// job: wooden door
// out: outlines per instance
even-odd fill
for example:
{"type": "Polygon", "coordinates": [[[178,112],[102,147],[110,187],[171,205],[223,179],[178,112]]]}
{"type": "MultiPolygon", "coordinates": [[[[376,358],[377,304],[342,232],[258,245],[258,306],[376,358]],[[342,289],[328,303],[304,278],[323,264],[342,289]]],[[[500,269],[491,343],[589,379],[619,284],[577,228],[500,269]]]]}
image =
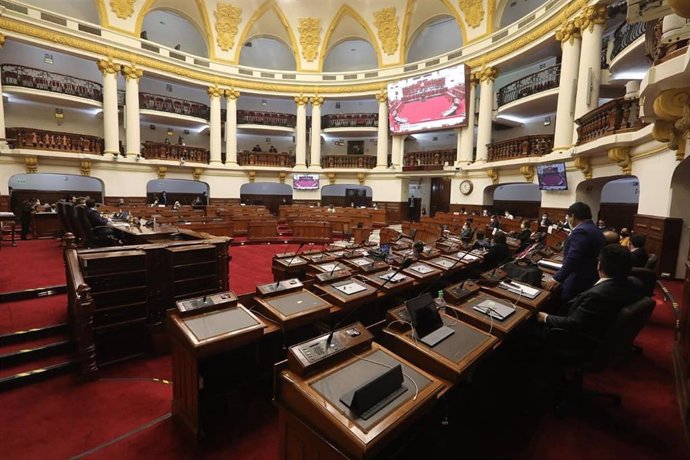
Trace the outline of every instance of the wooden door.
{"type": "Polygon", "coordinates": [[[448,178],[432,178],[431,183],[430,205],[429,216],[433,217],[436,212],[449,212],[450,206],[451,180],[448,178]]]}

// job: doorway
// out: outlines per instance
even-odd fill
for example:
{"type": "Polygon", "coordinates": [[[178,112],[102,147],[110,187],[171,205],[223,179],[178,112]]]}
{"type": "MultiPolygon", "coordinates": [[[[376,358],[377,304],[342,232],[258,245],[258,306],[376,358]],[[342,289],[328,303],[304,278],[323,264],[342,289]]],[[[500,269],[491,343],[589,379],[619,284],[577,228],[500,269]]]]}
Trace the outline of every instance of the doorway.
{"type": "Polygon", "coordinates": [[[439,178],[431,178],[431,190],[430,203],[429,216],[433,217],[438,212],[449,212],[450,206],[451,180],[448,178],[443,177],[439,178]]]}

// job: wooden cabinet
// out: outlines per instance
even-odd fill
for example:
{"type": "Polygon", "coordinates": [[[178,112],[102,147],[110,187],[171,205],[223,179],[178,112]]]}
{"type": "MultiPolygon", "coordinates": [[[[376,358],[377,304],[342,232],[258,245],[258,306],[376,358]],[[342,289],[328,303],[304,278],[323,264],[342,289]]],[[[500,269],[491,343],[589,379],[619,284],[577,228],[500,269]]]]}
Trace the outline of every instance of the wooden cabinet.
{"type": "MultiPolygon", "coordinates": [[[[216,246],[208,244],[172,247],[166,249],[168,257],[168,263],[173,299],[176,301],[180,299],[199,296],[219,291],[218,278],[216,267],[216,246]]],[[[175,305],[171,305],[167,308],[171,308],[175,305]]]]}
{"type": "Polygon", "coordinates": [[[656,254],[658,258],[657,271],[658,276],[664,278],[675,278],[682,225],[682,219],[676,218],[643,215],[637,214],[634,218],[634,224],[633,229],[634,233],[639,234],[646,235],[646,249],[649,254],[656,254]]]}

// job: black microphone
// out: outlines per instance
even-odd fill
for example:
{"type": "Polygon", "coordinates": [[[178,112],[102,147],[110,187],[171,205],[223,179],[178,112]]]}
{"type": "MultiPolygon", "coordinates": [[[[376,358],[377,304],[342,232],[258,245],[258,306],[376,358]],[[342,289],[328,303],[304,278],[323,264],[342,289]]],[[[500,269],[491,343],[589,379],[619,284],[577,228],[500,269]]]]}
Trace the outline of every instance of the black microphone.
{"type": "Polygon", "coordinates": [[[333,267],[329,273],[328,278],[330,280],[332,278],[333,274],[336,269],[340,264],[341,263],[337,260],[335,260],[334,263],[333,267]]]}
{"type": "Polygon", "coordinates": [[[441,280],[450,273],[450,271],[468,255],[470,251],[465,251],[463,255],[458,259],[449,267],[447,268],[446,272],[441,275],[436,281],[431,283],[430,287],[423,291],[421,295],[430,292],[436,288],[441,280]]]}
{"type": "MultiPolygon", "coordinates": [[[[380,285],[376,288],[372,295],[372,297],[376,295],[384,286],[398,275],[400,272],[414,263],[413,259],[406,258],[402,262],[400,266],[395,271],[392,275],[388,276],[386,280],[380,285]]],[[[328,336],[326,343],[326,348],[330,347],[334,334],[335,330],[341,325],[356,312],[360,308],[362,304],[354,308],[332,327],[328,336]]]]}
{"type": "MultiPolygon", "coordinates": [[[[289,268],[291,264],[302,248],[306,243],[304,242],[302,242],[299,246],[297,250],[288,262],[287,267],[289,268]]],[[[276,283],[276,289],[279,285],[280,281],[279,279],[276,283]]]]}
{"type": "Polygon", "coordinates": [[[368,242],[368,239],[365,239],[353,248],[351,250],[347,257],[351,257],[357,249],[361,248],[362,246],[368,242]]]}

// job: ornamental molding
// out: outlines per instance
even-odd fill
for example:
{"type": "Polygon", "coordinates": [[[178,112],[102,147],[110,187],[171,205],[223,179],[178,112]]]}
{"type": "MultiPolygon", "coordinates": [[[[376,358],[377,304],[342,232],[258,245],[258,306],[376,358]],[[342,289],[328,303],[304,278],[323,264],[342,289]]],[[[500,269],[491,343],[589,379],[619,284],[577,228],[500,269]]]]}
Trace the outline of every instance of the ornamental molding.
{"type": "Polygon", "coordinates": [[[690,138],[690,87],[686,88],[678,88],[662,91],[655,100],[653,106],[657,119],[654,124],[652,134],[655,140],[666,143],[669,149],[676,151],[676,159],[681,162],[685,157],[687,140],[690,138]]]}
{"type": "Polygon", "coordinates": [[[526,181],[531,183],[533,180],[535,173],[535,167],[532,165],[524,165],[520,167],[520,171],[523,176],[524,176],[526,181]]]}
{"type": "Polygon", "coordinates": [[[6,38],[4,34],[0,33],[0,47],[4,46],[5,40],[6,38]]]}
{"type": "Polygon", "coordinates": [[[143,75],[143,71],[134,65],[130,66],[123,65],[121,71],[122,75],[125,76],[126,82],[132,79],[137,81],[140,80],[143,75]]]}
{"type": "Polygon", "coordinates": [[[286,180],[287,174],[285,171],[280,171],[278,175],[279,182],[282,184],[284,184],[286,180]]]}
{"type": "Polygon", "coordinates": [[[318,107],[322,106],[324,102],[324,98],[323,96],[315,95],[310,98],[311,105],[314,107],[318,107]]]}
{"type": "Polygon", "coordinates": [[[479,27],[484,19],[485,13],[483,2],[483,0],[459,0],[459,6],[465,17],[465,20],[468,26],[475,28],[479,27]]]}
{"type": "Polygon", "coordinates": [[[398,20],[395,7],[389,7],[374,12],[374,24],[377,28],[378,32],[378,37],[381,42],[383,51],[389,56],[394,54],[398,50],[399,36],[400,31],[398,25],[398,20]]]}
{"type": "Polygon", "coordinates": [[[486,174],[491,180],[493,185],[494,184],[495,185],[499,183],[499,174],[498,170],[493,168],[490,168],[486,170],[486,174]]]}
{"type": "Polygon", "coordinates": [[[225,97],[228,99],[232,100],[236,100],[238,99],[240,95],[240,91],[237,90],[233,88],[229,89],[226,89],[224,92],[225,97]]]}
{"type": "Polygon", "coordinates": [[[475,72],[475,77],[479,82],[494,81],[498,76],[498,71],[497,67],[488,66],[479,71],[475,72]]]}
{"type": "Polygon", "coordinates": [[[566,22],[563,26],[558,29],[555,34],[555,38],[562,44],[568,43],[571,45],[573,45],[577,39],[581,39],[581,34],[580,30],[573,19],[566,22]]]}
{"type": "Polygon", "coordinates": [[[254,183],[256,179],[256,171],[248,171],[247,176],[248,174],[248,179],[250,183],[254,183]]]}
{"type": "Polygon", "coordinates": [[[35,156],[29,156],[25,158],[25,167],[26,173],[31,174],[37,173],[38,169],[38,158],[35,156]]]}
{"type": "Polygon", "coordinates": [[[167,171],[167,166],[159,166],[157,172],[158,178],[160,179],[164,179],[166,175],[167,171]]]}
{"type": "Polygon", "coordinates": [[[112,12],[115,13],[118,18],[123,19],[128,19],[134,12],[134,6],[135,0],[110,0],[110,4],[112,12]]]}
{"type": "Polygon", "coordinates": [[[99,60],[97,64],[99,69],[102,73],[104,77],[108,74],[117,74],[121,69],[121,65],[113,62],[112,57],[107,59],[103,59],[99,60]]]}
{"type": "Polygon", "coordinates": [[[309,97],[304,95],[298,95],[300,96],[295,96],[294,99],[295,103],[299,106],[304,106],[308,103],[309,99],[309,97]]]}
{"type": "Polygon", "coordinates": [[[88,160],[82,160],[80,163],[80,171],[82,176],[90,176],[91,172],[91,162],[88,160]]]}
{"type": "Polygon", "coordinates": [[[318,55],[318,50],[320,41],[321,23],[319,18],[300,18],[298,29],[300,38],[299,39],[302,50],[302,57],[308,62],[313,62],[318,55]]]}
{"type": "Polygon", "coordinates": [[[593,32],[595,25],[605,25],[607,18],[607,10],[606,5],[599,5],[587,6],[575,20],[575,26],[581,31],[589,30],[589,32],[593,32]]]}
{"type": "Polygon", "coordinates": [[[242,9],[226,3],[217,3],[214,14],[216,19],[215,28],[217,36],[217,44],[222,51],[228,51],[234,47],[235,43],[235,38],[238,32],[238,26],[241,20],[242,9]]]}
{"type": "Polygon", "coordinates": [[[381,104],[383,104],[387,102],[388,100],[388,94],[386,90],[382,90],[375,94],[375,96],[376,100],[381,104]]]}
{"type": "Polygon", "coordinates": [[[576,157],[574,161],[574,166],[583,173],[585,179],[591,179],[593,174],[590,159],[589,157],[576,157]]]}
{"type": "Polygon", "coordinates": [[[224,90],[219,88],[219,87],[214,85],[207,88],[207,92],[210,98],[217,98],[221,97],[224,93],[224,90]]]}
{"type": "Polygon", "coordinates": [[[203,169],[201,168],[194,168],[192,172],[192,176],[194,181],[199,181],[201,176],[203,172],[203,169]]]}
{"type": "Polygon", "coordinates": [[[632,160],[630,154],[630,147],[615,147],[608,150],[608,158],[619,166],[621,170],[624,175],[631,175],[632,169],[632,160]]]}
{"type": "Polygon", "coordinates": [[[328,173],[327,172],[327,177],[329,180],[330,185],[335,185],[336,183],[336,174],[332,172],[328,173]]]}
{"type": "Polygon", "coordinates": [[[365,173],[361,172],[360,172],[358,173],[357,174],[357,178],[359,182],[360,185],[364,185],[366,176],[365,173]]]}

